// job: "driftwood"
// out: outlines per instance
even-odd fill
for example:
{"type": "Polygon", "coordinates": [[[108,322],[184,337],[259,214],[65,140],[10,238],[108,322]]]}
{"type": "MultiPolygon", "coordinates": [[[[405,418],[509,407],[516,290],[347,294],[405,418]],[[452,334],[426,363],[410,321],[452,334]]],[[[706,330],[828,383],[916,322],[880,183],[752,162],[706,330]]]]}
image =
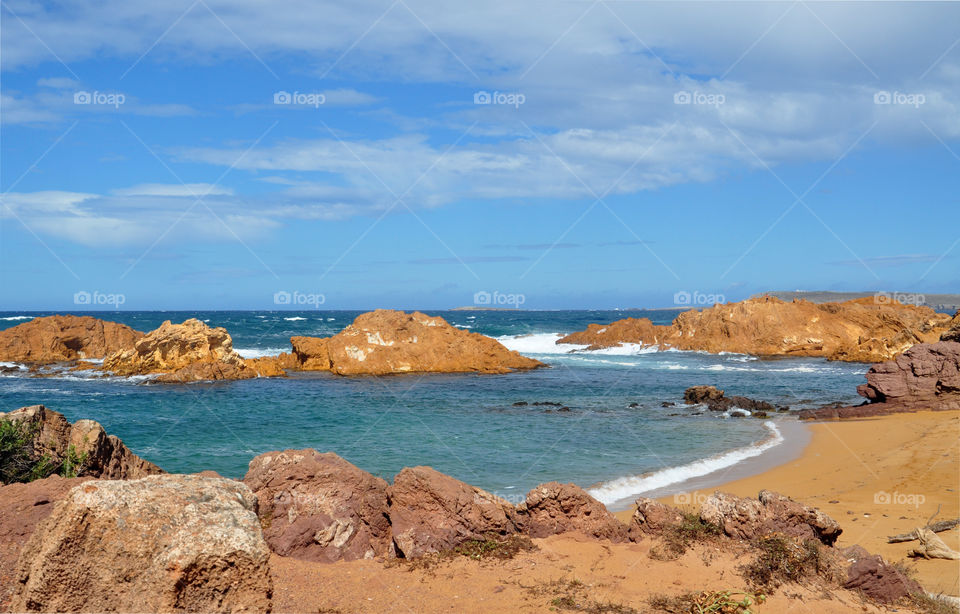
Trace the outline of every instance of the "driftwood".
{"type": "MultiPolygon", "coordinates": [[[[935,533],[944,532],[960,525],[960,518],[956,519],[946,520],[936,522],[927,526],[926,529],[935,533]]],[[[919,539],[918,530],[915,530],[908,533],[901,534],[888,537],[888,543],[897,543],[913,541],[919,539]]]]}
{"type": "Polygon", "coordinates": [[[929,559],[937,559],[960,560],[960,552],[955,551],[950,548],[934,533],[927,529],[917,529],[918,539],[920,543],[919,547],[908,552],[908,556],[929,559]]]}

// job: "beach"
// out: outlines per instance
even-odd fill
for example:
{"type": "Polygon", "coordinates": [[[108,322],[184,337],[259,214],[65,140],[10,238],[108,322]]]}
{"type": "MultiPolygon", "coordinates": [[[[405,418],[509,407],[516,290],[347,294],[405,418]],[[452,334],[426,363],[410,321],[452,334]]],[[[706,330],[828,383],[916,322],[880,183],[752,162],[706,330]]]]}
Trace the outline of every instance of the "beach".
{"type": "MultiPolygon", "coordinates": [[[[757,475],[734,480],[720,486],[661,498],[663,503],[692,508],[716,489],[742,496],[756,496],[761,489],[774,490],[820,509],[840,522],[844,530],[838,541],[838,547],[858,544],[892,562],[904,560],[917,542],[887,544],[887,536],[909,532],[924,525],[936,513],[936,520],[958,518],[960,511],[960,411],[908,413],[865,419],[810,423],[811,440],[799,457],[757,475]]],[[[960,593],[960,561],[909,559],[918,579],[928,591],[956,596],[960,593]]],[[[938,535],[953,549],[960,549],[960,531],[954,529],[938,535]]],[[[626,521],[631,514],[627,511],[616,514],[626,521]]]]}

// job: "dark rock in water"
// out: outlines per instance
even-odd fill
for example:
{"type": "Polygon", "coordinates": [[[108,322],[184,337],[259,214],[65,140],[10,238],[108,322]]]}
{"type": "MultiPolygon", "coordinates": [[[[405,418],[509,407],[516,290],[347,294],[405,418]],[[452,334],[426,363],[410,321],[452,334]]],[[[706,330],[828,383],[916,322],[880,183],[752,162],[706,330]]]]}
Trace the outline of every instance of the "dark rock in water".
{"type": "Polygon", "coordinates": [[[561,407],[562,405],[563,404],[557,402],[539,401],[540,402],[535,402],[531,404],[534,406],[546,406],[561,407]]]}
{"type": "Polygon", "coordinates": [[[776,409],[777,412],[788,412],[792,409],[788,406],[778,406],[776,409]]]}
{"type": "Polygon", "coordinates": [[[670,407],[674,407],[676,404],[673,402],[666,401],[661,403],[661,407],[665,407],[663,408],[670,407]]]}
{"type": "Polygon", "coordinates": [[[752,417],[757,418],[767,418],[768,416],[767,412],[763,411],[757,411],[752,413],[752,417]]]}
{"type": "Polygon", "coordinates": [[[844,407],[827,407],[800,411],[800,417],[807,419],[821,419],[862,417],[923,410],[951,410],[960,409],[960,343],[951,341],[941,341],[936,343],[915,345],[894,360],[872,365],[866,375],[867,383],[859,386],[857,392],[869,402],[860,406],[844,407]]]}
{"type": "Polygon", "coordinates": [[[640,407],[640,404],[635,402],[628,404],[628,408],[636,408],[640,407]]]}
{"type": "Polygon", "coordinates": [[[0,365],[0,373],[14,373],[20,371],[19,367],[15,366],[0,365]]]}
{"type": "Polygon", "coordinates": [[[527,406],[528,404],[528,402],[524,401],[517,401],[519,402],[514,402],[512,405],[515,407],[527,406]]]}
{"type": "Polygon", "coordinates": [[[726,397],[723,390],[720,390],[713,386],[695,386],[687,389],[684,394],[684,404],[705,404],[711,411],[728,411],[734,408],[744,409],[750,411],[774,411],[774,406],[766,401],[759,401],[741,396],[726,397]]]}
{"type": "Polygon", "coordinates": [[[856,545],[840,551],[844,558],[853,561],[847,571],[847,578],[843,585],[846,589],[862,591],[867,596],[877,601],[885,603],[894,603],[912,594],[921,593],[923,589],[917,582],[904,575],[902,571],[889,564],[879,555],[872,555],[860,546],[856,545]]]}
{"type": "Polygon", "coordinates": [[[570,412],[571,410],[569,407],[565,406],[561,407],[556,411],[561,412],[570,412]]]}

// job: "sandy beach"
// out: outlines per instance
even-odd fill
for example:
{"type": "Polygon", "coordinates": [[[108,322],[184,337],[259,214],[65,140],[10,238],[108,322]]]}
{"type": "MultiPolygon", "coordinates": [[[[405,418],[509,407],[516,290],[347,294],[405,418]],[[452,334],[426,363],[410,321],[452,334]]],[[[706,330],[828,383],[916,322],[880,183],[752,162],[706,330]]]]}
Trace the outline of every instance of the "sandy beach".
{"type": "MultiPolygon", "coordinates": [[[[721,486],[662,498],[662,502],[683,507],[691,507],[717,489],[741,496],[755,496],[762,489],[775,490],[821,509],[839,521],[844,530],[838,542],[839,547],[858,544],[890,561],[903,561],[917,542],[888,544],[887,536],[908,532],[926,523],[939,509],[936,519],[940,520],[960,517],[960,411],[943,411],[900,414],[875,418],[811,423],[812,438],[800,457],[758,475],[735,480],[721,486]]],[[[908,565],[915,568],[918,579],[928,591],[957,596],[960,592],[960,561],[908,559],[908,565]]],[[[960,531],[956,529],[939,534],[951,548],[960,549],[960,531]]],[[[622,521],[629,519],[629,512],[617,512],[622,521]]]]}

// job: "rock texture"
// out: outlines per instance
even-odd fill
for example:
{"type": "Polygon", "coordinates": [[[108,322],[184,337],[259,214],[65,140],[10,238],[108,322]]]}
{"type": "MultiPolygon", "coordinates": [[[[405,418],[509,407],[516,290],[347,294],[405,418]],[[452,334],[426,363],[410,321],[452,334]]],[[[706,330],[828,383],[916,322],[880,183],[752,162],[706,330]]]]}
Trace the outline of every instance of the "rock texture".
{"type": "Polygon", "coordinates": [[[228,379],[233,380],[257,377],[258,372],[233,350],[231,337],[223,327],[212,328],[192,317],[181,324],[173,324],[168,320],[136,342],[132,348],[113,353],[104,360],[103,369],[122,376],[153,374],[162,374],[153,381],[169,383],[228,379]]]}
{"type": "Polygon", "coordinates": [[[335,454],[306,449],[262,454],[251,461],[244,481],[258,497],[260,518],[266,540],[271,550],[281,555],[310,561],[331,562],[393,555],[392,533],[388,515],[387,482],[361,470],[335,454]]]}
{"type": "Polygon", "coordinates": [[[726,535],[739,539],[752,539],[774,532],[801,538],[815,538],[827,545],[832,545],[843,531],[837,522],[817,509],[806,506],[780,494],[763,490],[757,499],[740,498],[726,493],[713,493],[702,505],[700,511],[701,519],[719,526],[726,535]]]}
{"type": "Polygon", "coordinates": [[[132,481],[91,481],[73,488],[34,533],[23,550],[17,568],[17,588],[10,605],[12,611],[265,612],[271,609],[272,582],[268,568],[269,554],[255,513],[256,499],[246,486],[233,480],[180,476],[154,476],[132,481]]]}
{"type": "Polygon", "coordinates": [[[41,405],[35,405],[0,414],[0,420],[23,421],[35,427],[34,452],[36,458],[46,457],[53,463],[60,465],[66,457],[71,446],[74,458],[80,458],[84,460],[77,470],[77,475],[111,479],[134,479],[164,473],[162,469],[134,454],[116,436],[106,434],[101,425],[93,420],[79,420],[71,425],[64,416],[41,405]]]}
{"type": "Polygon", "coordinates": [[[879,555],[871,555],[863,548],[859,546],[852,546],[843,550],[842,555],[852,562],[847,571],[847,576],[843,586],[847,589],[860,591],[873,600],[883,603],[895,603],[913,594],[922,594],[923,590],[920,584],[904,575],[902,571],[889,564],[879,555]]]}
{"type": "Polygon", "coordinates": [[[947,331],[942,334],[940,340],[945,341],[960,342],[960,311],[958,311],[953,318],[947,331]]]}
{"type": "Polygon", "coordinates": [[[637,532],[650,535],[659,535],[666,527],[680,523],[683,519],[681,513],[678,509],[668,506],[653,499],[642,497],[636,500],[637,508],[632,517],[631,532],[637,532]]]}
{"type": "Polygon", "coordinates": [[[715,305],[709,308],[681,313],[670,326],[653,325],[648,319],[626,319],[605,326],[591,325],[587,330],[561,338],[558,343],[586,344],[592,349],[631,343],[675,349],[767,355],[825,357],[833,360],[875,362],[891,359],[915,344],[937,341],[950,324],[950,316],[937,313],[929,308],[867,298],[835,303],[814,303],[799,299],[787,302],[768,295],[735,303],[715,305]]]}
{"type": "Polygon", "coordinates": [[[511,535],[518,532],[517,513],[513,506],[489,493],[427,467],[403,468],[388,490],[390,518],[398,557],[413,558],[429,553],[449,550],[469,540],[482,540],[490,537],[511,535]]]}
{"type": "Polygon", "coordinates": [[[753,412],[761,412],[774,411],[775,407],[768,402],[756,400],[741,396],[726,397],[724,391],[712,386],[701,386],[688,387],[684,394],[684,403],[689,404],[705,404],[711,411],[726,411],[736,408],[744,409],[753,412]]]}
{"type": "Polygon", "coordinates": [[[537,486],[528,493],[525,501],[516,508],[522,531],[532,537],[540,538],[567,532],[578,532],[591,537],[618,542],[626,541],[628,537],[628,527],[615,518],[604,505],[575,485],[551,482],[537,486]]]}
{"type": "Polygon", "coordinates": [[[502,373],[545,366],[539,362],[509,350],[494,339],[454,327],[439,317],[431,317],[419,312],[409,313],[390,310],[377,310],[359,316],[341,332],[329,338],[295,337],[291,339],[293,354],[301,370],[331,371],[339,375],[375,375],[436,372],[451,373],[502,373]]]}
{"type": "Polygon", "coordinates": [[[924,410],[943,410],[960,409],[960,342],[941,341],[936,343],[915,345],[894,360],[872,365],[866,374],[867,383],[858,386],[857,392],[868,400],[868,404],[852,407],[830,407],[800,411],[799,417],[809,419],[852,418],[924,410]]]}
{"type": "Polygon", "coordinates": [[[94,358],[101,358],[123,349],[131,348],[144,334],[124,325],[87,316],[55,315],[35,319],[0,331],[0,361],[20,362],[44,364],[94,358]]]}
{"type": "Polygon", "coordinates": [[[92,478],[75,478],[67,479],[55,475],[47,478],[28,483],[19,483],[0,486],[0,611],[7,611],[6,606],[13,585],[16,562],[23,547],[33,534],[38,524],[50,514],[56,502],[63,498],[73,487],[92,478]]]}

